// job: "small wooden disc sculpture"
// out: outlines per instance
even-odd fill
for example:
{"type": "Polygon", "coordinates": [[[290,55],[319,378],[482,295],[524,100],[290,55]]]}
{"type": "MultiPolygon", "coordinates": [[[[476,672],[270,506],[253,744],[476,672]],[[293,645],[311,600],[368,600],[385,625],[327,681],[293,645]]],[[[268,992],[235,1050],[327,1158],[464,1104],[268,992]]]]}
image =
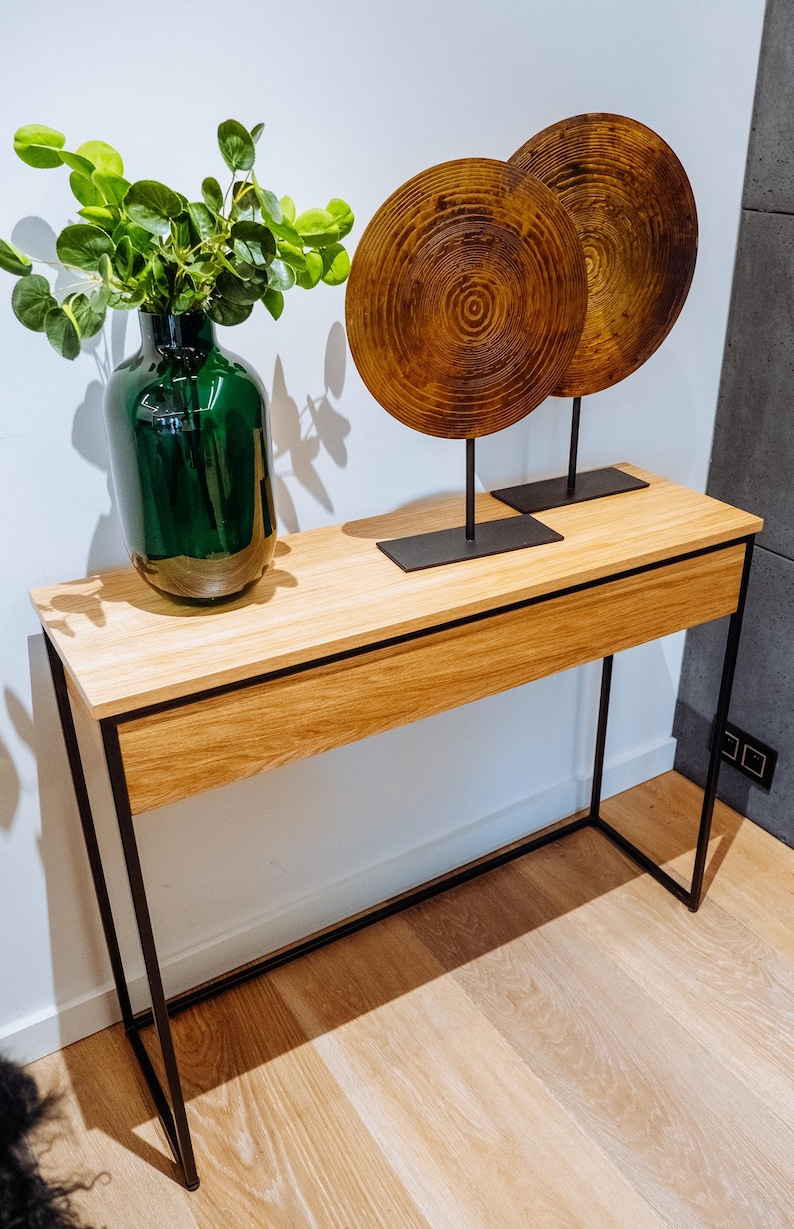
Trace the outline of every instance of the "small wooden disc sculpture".
{"type": "Polygon", "coordinates": [[[576,226],[586,255],[589,297],[584,329],[570,366],[553,390],[555,396],[582,396],[610,387],[633,372],[654,353],[670,331],[686,299],[694,272],[697,250],[697,216],[694,198],[686,173],[673,151],[655,132],[638,122],[615,114],[595,113],[571,117],[546,128],[523,145],[508,161],[540,179],[556,193],[576,226]]]}
{"type": "Polygon", "coordinates": [[[587,295],[584,255],[575,228],[552,191],[517,168],[496,160],[462,159],[434,166],[411,179],[384,202],[363,233],[353,259],[346,297],[347,332],[354,361],[368,389],[385,409],[404,424],[433,436],[463,439],[489,434],[517,422],[549,395],[570,363],[584,323],[587,295]]]}

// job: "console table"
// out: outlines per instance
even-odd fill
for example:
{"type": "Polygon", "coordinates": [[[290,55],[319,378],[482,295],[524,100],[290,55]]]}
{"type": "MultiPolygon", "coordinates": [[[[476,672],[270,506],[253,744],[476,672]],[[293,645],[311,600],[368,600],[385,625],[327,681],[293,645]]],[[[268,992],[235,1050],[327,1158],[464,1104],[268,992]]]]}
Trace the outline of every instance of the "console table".
{"type": "MultiPolygon", "coordinates": [[[[178,605],[149,588],[130,568],[38,590],[31,597],[43,627],[81,822],[125,1029],[189,1189],[199,1185],[169,1019],[174,1011],[529,850],[590,823],[693,910],[699,905],[720,761],[721,737],[713,738],[691,886],[686,889],[602,819],[599,813],[613,653],[725,615],[731,615],[714,728],[722,731],[727,715],[754,539],[761,519],[627,465],[621,468],[650,482],[649,488],[543,512],[539,519],[564,536],[562,542],[405,574],[376,548],[375,541],[462,523],[462,499],[432,502],[385,516],[292,535],[280,541],[273,566],[251,592],[217,608],[178,605]],[[540,835],[292,947],[169,1002],[165,998],[132,817],[175,800],[365,737],[595,659],[604,659],[590,814],[540,835]],[[132,1012],[75,729],[75,709],[94,725],[104,748],[152,1002],[152,1011],[132,1012]],[[162,1051],[166,1089],[153,1068],[139,1033],[153,1022],[162,1051]]],[[[517,515],[487,494],[477,499],[478,522],[517,515]]]]}

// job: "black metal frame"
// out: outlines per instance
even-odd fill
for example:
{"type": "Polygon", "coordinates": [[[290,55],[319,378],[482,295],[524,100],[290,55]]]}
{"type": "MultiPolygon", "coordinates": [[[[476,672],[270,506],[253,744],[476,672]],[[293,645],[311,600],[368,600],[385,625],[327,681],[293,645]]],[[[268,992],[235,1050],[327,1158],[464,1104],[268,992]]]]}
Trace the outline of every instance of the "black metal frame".
{"type": "MultiPolygon", "coordinates": [[[[598,830],[693,912],[699,907],[721,759],[721,738],[713,737],[690,888],[683,886],[601,817],[600,810],[613,660],[611,655],[603,659],[591,800],[588,814],[487,857],[384,903],[375,909],[166,1001],[145,889],[118,736],[119,726],[140,716],[191,703],[198,695],[187,696],[99,721],[128,879],[151,997],[152,1009],[133,1013],[68,694],[65,671],[59,656],[45,631],[45,641],[84,839],[125,1031],[151,1095],[188,1191],[199,1186],[184,1098],[174,1050],[170,1018],[185,1009],[350,934],[588,826],[598,830]],[[168,1092],[163,1088],[144,1045],[140,1031],[154,1024],[158,1036],[168,1092]]],[[[749,536],[559,591],[325,658],[322,663],[341,660],[563,596],[741,544],[746,548],[737,608],[730,618],[714,730],[721,731],[727,719],[755,539],[749,536]]],[[[248,688],[262,681],[316,668],[317,661],[198,693],[202,697],[248,688]]]]}

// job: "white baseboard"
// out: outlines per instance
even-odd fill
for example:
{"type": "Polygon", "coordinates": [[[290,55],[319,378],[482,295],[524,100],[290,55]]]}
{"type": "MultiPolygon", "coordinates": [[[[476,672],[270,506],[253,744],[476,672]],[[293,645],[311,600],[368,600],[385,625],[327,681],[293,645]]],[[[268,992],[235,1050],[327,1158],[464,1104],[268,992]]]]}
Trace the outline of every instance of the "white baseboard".
{"type": "MultiPolygon", "coordinates": [[[[167,995],[173,995],[269,952],[276,950],[457,867],[492,852],[580,810],[589,803],[590,777],[570,778],[520,802],[310,894],[293,900],[288,906],[174,955],[162,963],[167,995]]],[[[107,984],[72,1001],[47,1008],[0,1030],[0,1050],[22,1062],[32,1061],[105,1028],[120,1019],[114,988],[107,984]]],[[[673,768],[676,740],[668,738],[605,765],[602,794],[608,798],[673,768]]],[[[146,1003],[145,978],[140,974],[131,978],[130,989],[133,1004],[146,1003]]]]}

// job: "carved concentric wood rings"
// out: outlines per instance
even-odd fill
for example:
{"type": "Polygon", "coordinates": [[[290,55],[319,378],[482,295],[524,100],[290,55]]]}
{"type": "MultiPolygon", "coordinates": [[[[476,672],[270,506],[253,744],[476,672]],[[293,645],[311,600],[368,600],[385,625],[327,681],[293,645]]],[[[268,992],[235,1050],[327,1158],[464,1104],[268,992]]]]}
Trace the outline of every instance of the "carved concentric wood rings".
{"type": "Polygon", "coordinates": [[[588,310],[581,338],[568,370],[552,391],[557,396],[581,396],[607,388],[629,375],[651,356],[670,331],[686,299],[694,271],[697,251],[697,214],[691,187],[679,159],[661,137],[639,122],[618,115],[597,113],[576,116],[552,125],[533,137],[514,154],[509,161],[542,181],[556,193],[575,224],[585,252],[588,276],[588,310]]]}
{"type": "Polygon", "coordinates": [[[586,314],[587,282],[583,250],[574,225],[552,190],[514,166],[494,160],[471,158],[444,163],[416,175],[388,198],[367,226],[355,252],[346,297],[347,332],[352,355],[366,386],[383,407],[401,422],[424,433],[445,438],[471,438],[495,432],[520,420],[556,389],[575,352],[586,314]]]}

